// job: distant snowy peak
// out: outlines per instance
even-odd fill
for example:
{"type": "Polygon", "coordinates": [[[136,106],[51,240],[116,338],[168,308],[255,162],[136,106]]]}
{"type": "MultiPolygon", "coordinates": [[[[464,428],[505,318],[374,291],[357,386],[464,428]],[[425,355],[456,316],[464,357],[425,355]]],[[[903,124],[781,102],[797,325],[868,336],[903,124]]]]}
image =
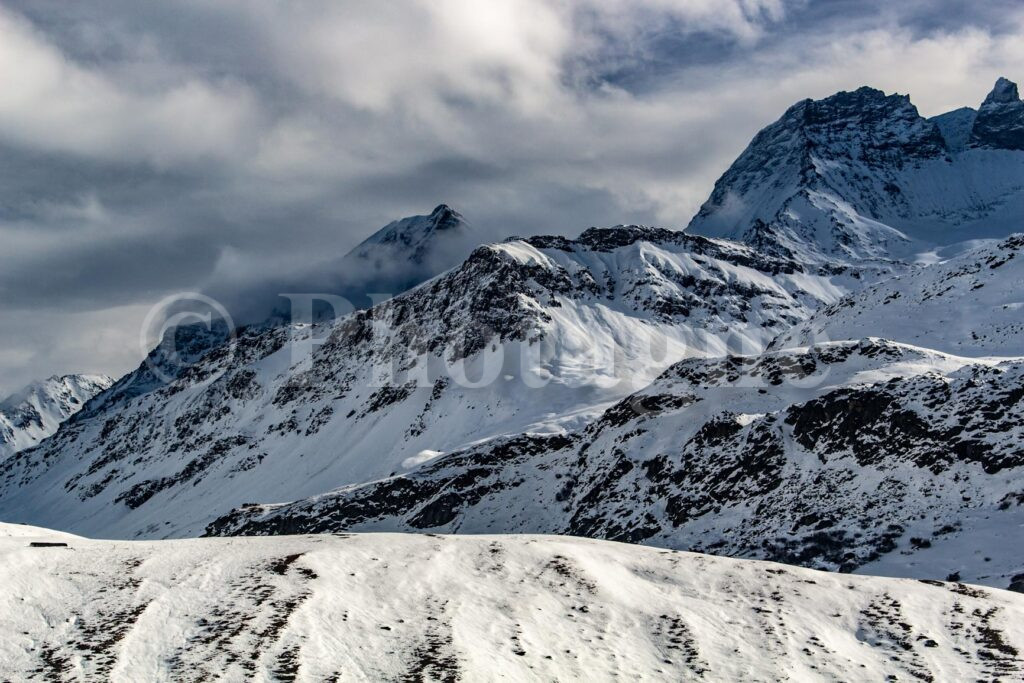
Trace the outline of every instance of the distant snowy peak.
{"type": "MultiPolygon", "coordinates": [[[[167,329],[157,345],[138,368],[120,379],[103,398],[101,407],[105,409],[167,385],[192,368],[205,354],[218,349],[224,350],[235,333],[244,329],[251,333],[289,325],[295,315],[287,296],[277,292],[305,292],[313,295],[312,314],[318,322],[333,319],[399,294],[457,265],[477,246],[474,231],[457,211],[442,203],[427,215],[409,217],[395,221],[380,229],[343,257],[334,259],[295,280],[281,282],[273,291],[273,303],[262,299],[241,313],[233,322],[247,322],[242,327],[229,326],[218,311],[208,311],[213,316],[210,328],[205,323],[185,324],[167,329]],[[351,306],[330,304],[330,297],[344,297],[351,306]]],[[[303,312],[293,321],[301,323],[308,313],[303,312]]],[[[192,312],[205,313],[203,308],[192,312]]]]}
{"type": "Polygon", "coordinates": [[[964,107],[934,117],[930,120],[937,125],[945,141],[947,149],[954,154],[962,152],[970,142],[975,121],[978,114],[977,110],[970,107],[964,107]]]}
{"type": "Polygon", "coordinates": [[[873,265],[883,273],[900,271],[901,263],[912,262],[919,251],[972,239],[1002,237],[1019,228],[1019,217],[1024,209],[1024,154],[1024,109],[1014,84],[1002,78],[978,111],[965,108],[929,120],[922,117],[906,95],[889,95],[868,87],[818,100],[804,100],[791,107],[779,120],[762,130],[722,177],[687,229],[695,233],[740,240],[776,254],[788,254],[808,262],[873,265]]]}
{"type": "Polygon", "coordinates": [[[0,458],[33,446],[56,431],[60,424],[80,410],[88,401],[113,384],[112,378],[101,375],[68,375],[53,377],[30,385],[0,402],[0,458]]]}
{"type": "Polygon", "coordinates": [[[350,299],[359,308],[370,303],[363,298],[370,293],[398,294],[460,263],[478,244],[479,238],[461,214],[442,203],[429,214],[409,217],[392,222],[372,235],[341,259],[336,268],[340,293],[350,299]]]}
{"type": "Polygon", "coordinates": [[[429,215],[408,217],[391,223],[384,227],[360,244],[351,254],[360,258],[373,259],[379,256],[376,250],[380,245],[392,245],[406,252],[410,261],[418,264],[423,263],[431,249],[432,240],[439,236],[468,231],[469,227],[462,215],[447,205],[443,204],[435,208],[429,215]]]}
{"type": "Polygon", "coordinates": [[[971,146],[991,149],[1024,150],[1024,105],[1019,96],[1017,84],[1001,77],[978,111],[971,133],[971,146]]]}

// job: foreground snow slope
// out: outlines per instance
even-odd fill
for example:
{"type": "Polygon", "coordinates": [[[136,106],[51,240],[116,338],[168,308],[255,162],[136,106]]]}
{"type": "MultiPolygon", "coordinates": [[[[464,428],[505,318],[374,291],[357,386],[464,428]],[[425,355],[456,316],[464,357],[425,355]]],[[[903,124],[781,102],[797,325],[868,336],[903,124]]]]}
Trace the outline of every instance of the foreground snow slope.
{"type": "Polygon", "coordinates": [[[674,680],[808,681],[813,680],[1012,680],[1024,675],[1024,595],[958,584],[836,575],[759,562],[736,560],[579,539],[532,536],[353,535],[134,542],[68,540],[69,548],[29,548],[25,538],[0,538],[0,679],[152,681],[250,680],[606,680],[616,677],[674,680]]]}

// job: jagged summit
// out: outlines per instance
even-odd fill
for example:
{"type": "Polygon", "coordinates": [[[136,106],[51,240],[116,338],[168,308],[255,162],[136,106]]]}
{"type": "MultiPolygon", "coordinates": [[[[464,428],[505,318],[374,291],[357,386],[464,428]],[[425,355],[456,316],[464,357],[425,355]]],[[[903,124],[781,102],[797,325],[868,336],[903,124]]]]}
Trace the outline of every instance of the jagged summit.
{"type": "Polygon", "coordinates": [[[977,148],[1012,150],[1024,150],[1024,103],[1020,99],[1017,84],[1005,78],[999,78],[993,89],[979,109],[971,133],[970,146],[977,148]]]}
{"type": "Polygon", "coordinates": [[[113,384],[113,379],[104,375],[77,375],[54,376],[42,381],[33,382],[0,402],[0,458],[36,445],[42,440],[56,431],[60,424],[81,410],[88,401],[113,384]]]}
{"type": "Polygon", "coordinates": [[[431,217],[438,221],[445,221],[447,226],[447,221],[451,221],[453,224],[459,222],[464,222],[463,216],[457,211],[445,203],[441,203],[430,213],[431,217]]]}
{"type": "Polygon", "coordinates": [[[469,225],[461,214],[445,204],[440,204],[430,214],[414,216],[392,222],[369,237],[351,252],[361,258],[381,259],[381,255],[373,253],[375,245],[396,245],[410,251],[408,258],[415,263],[421,263],[426,257],[429,250],[429,241],[439,235],[469,230],[469,225]]]}
{"type": "Polygon", "coordinates": [[[904,162],[909,158],[940,158],[944,152],[943,140],[936,130],[925,122],[907,95],[886,95],[883,91],[865,86],[851,92],[843,91],[821,100],[804,100],[791,107],[782,118],[785,127],[794,128],[799,141],[803,143],[807,153],[824,152],[841,140],[855,145],[862,159],[868,163],[904,162]]]}
{"type": "Polygon", "coordinates": [[[687,228],[693,233],[744,241],[761,250],[818,263],[829,262],[855,266],[883,277],[933,250],[979,238],[999,238],[1019,229],[1019,217],[1024,207],[1024,155],[1006,153],[1024,150],[1024,106],[1013,83],[1002,78],[978,111],[966,108],[925,120],[906,95],[889,95],[868,86],[817,100],[803,100],[790,107],[779,120],[763,129],[715,185],[711,195],[687,228]]]}
{"type": "Polygon", "coordinates": [[[1020,100],[1017,84],[1003,77],[999,77],[993,89],[984,101],[983,106],[986,105],[1002,103],[1014,103],[1020,100]]]}
{"type": "Polygon", "coordinates": [[[430,214],[412,216],[395,221],[383,227],[353,249],[333,267],[336,277],[335,290],[350,300],[359,308],[372,303],[365,297],[369,293],[398,294],[460,263],[479,244],[479,237],[462,215],[447,204],[440,204],[430,214]]]}

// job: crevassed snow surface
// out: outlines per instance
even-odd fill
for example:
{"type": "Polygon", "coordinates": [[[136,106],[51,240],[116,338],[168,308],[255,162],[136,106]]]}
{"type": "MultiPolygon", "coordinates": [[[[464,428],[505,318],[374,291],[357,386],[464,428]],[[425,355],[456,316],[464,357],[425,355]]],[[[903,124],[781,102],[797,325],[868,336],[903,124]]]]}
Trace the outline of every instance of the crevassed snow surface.
{"type": "Polygon", "coordinates": [[[27,538],[0,525],[0,679],[148,681],[579,680],[637,679],[654,680],[834,681],[847,680],[1014,680],[1024,674],[1024,595],[957,584],[829,574],[770,563],[722,558],[581,539],[535,536],[444,536],[383,534],[126,542],[60,538],[69,548],[29,548],[27,538]]]}

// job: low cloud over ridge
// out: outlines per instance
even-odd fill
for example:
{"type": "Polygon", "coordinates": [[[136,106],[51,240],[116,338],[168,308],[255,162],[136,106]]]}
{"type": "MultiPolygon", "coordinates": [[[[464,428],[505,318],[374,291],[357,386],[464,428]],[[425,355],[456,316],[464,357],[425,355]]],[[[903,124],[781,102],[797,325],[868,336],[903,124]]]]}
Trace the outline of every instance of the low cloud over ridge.
{"type": "Polygon", "coordinates": [[[442,200],[461,210],[486,238],[543,232],[575,234],[588,225],[643,221],[681,228],[706,197],[715,179],[757,131],[795,101],[865,84],[909,94],[926,116],[979,102],[998,75],[1013,77],[1024,59],[1024,13],[1015,2],[992,2],[980,9],[964,2],[848,3],[769,0],[501,0],[483,5],[462,0],[353,3],[252,1],[184,2],[170,8],[118,0],[65,3],[16,0],[0,3],[0,147],[5,161],[0,176],[0,393],[55,372],[122,372],[138,360],[134,343],[146,307],[170,292],[282,276],[326,255],[339,255],[394,218],[426,212],[442,200]]]}

